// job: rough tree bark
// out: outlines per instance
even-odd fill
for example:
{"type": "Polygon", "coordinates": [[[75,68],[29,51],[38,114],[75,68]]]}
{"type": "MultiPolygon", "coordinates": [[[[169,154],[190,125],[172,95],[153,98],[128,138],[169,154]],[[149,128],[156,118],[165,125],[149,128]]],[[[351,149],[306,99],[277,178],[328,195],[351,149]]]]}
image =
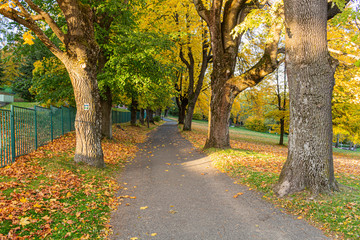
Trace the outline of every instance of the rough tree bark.
{"type": "Polygon", "coordinates": [[[281,172],[278,184],[273,188],[280,197],[296,192],[308,189],[315,194],[338,190],[337,182],[334,177],[332,146],[332,126],[331,103],[336,63],[329,55],[327,47],[327,0],[286,0],[285,5],[286,37],[286,54],[287,74],[289,83],[290,101],[290,128],[288,154],[287,160],[281,172]]]}
{"type": "Polygon", "coordinates": [[[206,8],[202,0],[193,0],[198,13],[202,18],[207,23],[211,37],[211,44],[213,59],[213,71],[211,75],[211,95],[209,125],[209,131],[205,146],[205,148],[215,147],[216,148],[226,148],[230,147],[229,131],[229,121],[232,105],[235,98],[242,91],[249,87],[254,86],[263,80],[265,76],[274,71],[278,65],[277,58],[277,47],[281,30],[281,23],[275,24],[271,27],[271,33],[274,37],[272,41],[268,41],[265,47],[265,53],[259,62],[253,67],[240,76],[234,77],[237,55],[241,37],[232,38],[231,32],[237,24],[243,21],[246,16],[249,12],[249,8],[255,6],[245,0],[231,0],[227,1],[217,0],[212,1],[210,9],[206,8]]]}
{"type": "Polygon", "coordinates": [[[181,96],[176,97],[176,102],[179,110],[178,123],[179,124],[184,124],[184,120],[186,115],[186,110],[188,103],[188,98],[185,96],[179,95],[181,96]]]}
{"type": "Polygon", "coordinates": [[[144,121],[145,111],[142,107],[140,110],[140,112],[139,121],[141,125],[144,125],[146,123],[144,121]]]}
{"type": "Polygon", "coordinates": [[[101,95],[100,96],[100,100],[102,116],[102,123],[101,130],[102,136],[108,138],[108,139],[112,139],[112,115],[111,117],[112,111],[112,94],[110,88],[107,86],[105,86],[105,92],[101,95]]]}
{"type": "Polygon", "coordinates": [[[135,126],[136,124],[136,119],[137,121],[136,117],[138,105],[138,101],[137,100],[133,98],[132,100],[131,107],[131,120],[130,122],[132,126],[135,126]]]}
{"type": "Polygon", "coordinates": [[[77,0],[56,0],[64,16],[67,26],[67,33],[65,34],[50,15],[30,0],[24,1],[13,1],[17,9],[0,8],[0,14],[15,21],[33,31],[51,52],[63,62],[69,74],[73,86],[77,109],[75,124],[76,136],[75,162],[83,162],[89,165],[100,167],[104,166],[103,154],[101,146],[101,114],[99,93],[96,76],[97,62],[99,51],[99,47],[95,39],[94,28],[94,13],[90,7],[77,0]],[[54,44],[45,34],[41,28],[39,21],[45,22],[47,25],[64,45],[66,51],[63,51],[54,44]],[[37,15],[30,14],[29,8],[37,15]]]}

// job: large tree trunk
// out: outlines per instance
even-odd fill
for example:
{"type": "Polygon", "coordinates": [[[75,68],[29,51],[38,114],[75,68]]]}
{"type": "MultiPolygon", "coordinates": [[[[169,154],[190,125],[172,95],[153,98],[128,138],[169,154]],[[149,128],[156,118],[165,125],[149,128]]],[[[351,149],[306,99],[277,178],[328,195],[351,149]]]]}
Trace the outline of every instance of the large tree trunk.
{"type": "Polygon", "coordinates": [[[105,91],[102,96],[101,94],[100,97],[101,108],[102,116],[102,125],[101,130],[102,136],[108,138],[108,139],[112,139],[112,116],[111,118],[112,110],[112,96],[111,91],[109,87],[106,87],[105,91]]]}
{"type": "Polygon", "coordinates": [[[102,114],[100,100],[96,78],[96,65],[89,62],[85,68],[76,61],[70,61],[73,63],[65,64],[69,73],[74,88],[74,92],[77,108],[75,124],[76,138],[76,145],[74,161],[78,163],[83,162],[89,165],[97,167],[104,167],[103,153],[101,146],[101,116],[102,114]]]}
{"type": "Polygon", "coordinates": [[[184,122],[183,131],[191,131],[192,121],[193,115],[195,108],[195,106],[197,98],[195,99],[189,103],[187,112],[185,118],[184,122]]]}
{"type": "Polygon", "coordinates": [[[226,84],[225,86],[221,87],[212,85],[212,90],[210,108],[209,125],[208,136],[205,144],[205,148],[230,148],[229,123],[230,115],[233,102],[236,95],[232,94],[230,86],[226,84]],[[231,97],[232,95],[235,97],[231,97]]]}
{"type": "Polygon", "coordinates": [[[97,82],[97,62],[100,50],[98,45],[95,40],[94,31],[94,14],[92,10],[88,5],[84,5],[75,1],[58,1],[60,7],[64,14],[68,28],[68,34],[65,38],[66,52],[66,56],[59,56],[69,73],[74,90],[75,99],[77,107],[77,111],[75,123],[76,137],[76,146],[74,159],[76,163],[83,162],[94,167],[104,167],[103,151],[101,145],[101,113],[100,97],[97,82]]]}
{"type": "Polygon", "coordinates": [[[186,108],[188,104],[188,98],[181,96],[176,98],[176,102],[179,110],[178,123],[179,124],[184,124],[184,121],[186,113],[186,108]]]}
{"type": "Polygon", "coordinates": [[[209,131],[205,147],[226,148],[230,147],[229,132],[229,121],[232,104],[236,96],[246,88],[254,86],[263,80],[265,76],[273,72],[278,65],[277,58],[277,47],[280,37],[281,27],[281,23],[272,24],[269,35],[274,38],[267,41],[265,47],[263,57],[251,68],[239,76],[234,76],[235,69],[239,46],[241,37],[233,37],[231,33],[235,26],[244,20],[249,12],[251,3],[248,5],[246,0],[233,0],[227,1],[217,0],[213,0],[209,10],[202,0],[193,0],[195,6],[199,15],[205,20],[208,26],[211,38],[211,45],[213,56],[213,71],[211,77],[211,95],[210,112],[209,131]]]}
{"type": "Polygon", "coordinates": [[[132,98],[131,109],[131,120],[130,122],[132,126],[135,126],[136,125],[137,111],[138,104],[137,100],[133,99],[132,98]]]}
{"type": "Polygon", "coordinates": [[[281,172],[279,181],[274,190],[278,195],[282,196],[307,189],[311,190],[315,194],[337,190],[338,186],[334,177],[332,146],[332,126],[331,103],[334,80],[334,74],[336,66],[327,51],[327,35],[326,31],[327,21],[327,0],[322,0],[286,0],[285,5],[286,33],[286,54],[287,74],[289,81],[290,103],[290,129],[288,151],[288,158],[281,172]]]}
{"type": "Polygon", "coordinates": [[[144,121],[145,111],[142,107],[140,110],[140,114],[139,121],[141,125],[144,125],[146,123],[144,121]]]}

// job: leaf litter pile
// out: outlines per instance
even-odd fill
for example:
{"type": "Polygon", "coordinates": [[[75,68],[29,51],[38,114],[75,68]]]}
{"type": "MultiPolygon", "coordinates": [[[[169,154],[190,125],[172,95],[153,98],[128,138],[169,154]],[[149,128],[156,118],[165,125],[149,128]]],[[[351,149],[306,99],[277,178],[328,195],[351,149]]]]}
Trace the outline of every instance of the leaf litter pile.
{"type": "Polygon", "coordinates": [[[58,239],[89,239],[106,238],[110,232],[109,218],[111,212],[119,203],[118,199],[114,197],[114,193],[120,188],[114,177],[114,172],[124,166],[125,163],[133,158],[138,149],[136,145],[146,139],[147,128],[141,127],[123,126],[125,131],[113,127],[113,140],[104,140],[102,145],[106,165],[106,169],[97,169],[81,164],[75,164],[73,160],[75,145],[75,132],[70,133],[27,155],[18,158],[14,164],[0,169],[0,239],[37,239],[41,238],[58,239]]]}
{"type": "MultiPolygon", "coordinates": [[[[334,239],[360,239],[360,155],[341,153],[334,153],[334,165],[336,178],[341,187],[341,191],[328,195],[322,195],[316,196],[314,200],[311,194],[306,191],[286,197],[281,199],[276,197],[272,190],[272,186],[277,182],[280,173],[287,156],[287,147],[277,145],[276,142],[270,143],[265,134],[262,140],[255,131],[253,140],[248,135],[243,136],[241,132],[231,129],[230,133],[232,149],[218,150],[212,148],[205,151],[211,157],[213,166],[237,179],[235,183],[240,183],[248,186],[250,190],[255,189],[264,193],[263,197],[289,212],[298,216],[297,219],[304,219],[313,225],[323,230],[325,234],[334,239]]],[[[193,123],[193,131],[182,132],[182,135],[190,141],[197,148],[202,149],[205,143],[207,134],[207,129],[205,125],[200,123],[193,123]]],[[[236,199],[240,195],[235,195],[236,199]]]]}

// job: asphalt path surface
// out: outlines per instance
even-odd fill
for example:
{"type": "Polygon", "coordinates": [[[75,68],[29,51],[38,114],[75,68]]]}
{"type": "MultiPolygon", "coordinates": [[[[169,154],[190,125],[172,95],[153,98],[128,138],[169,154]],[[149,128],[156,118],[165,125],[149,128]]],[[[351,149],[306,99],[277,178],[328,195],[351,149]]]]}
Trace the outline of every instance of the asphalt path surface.
{"type": "Polygon", "coordinates": [[[140,150],[133,162],[126,167],[119,180],[125,188],[119,192],[118,197],[127,195],[135,198],[124,198],[117,211],[113,212],[110,224],[113,226],[113,234],[110,239],[163,239],[167,240],[176,239],[192,240],[233,239],[264,239],[268,240],[291,239],[327,239],[321,231],[309,225],[303,220],[299,220],[294,216],[285,214],[271,204],[262,199],[260,194],[250,190],[245,186],[234,184],[235,180],[211,167],[209,158],[197,150],[186,140],[178,132],[176,123],[169,121],[153,132],[145,143],[140,145],[140,150]],[[232,197],[239,192],[244,193],[236,198],[232,197]]]}

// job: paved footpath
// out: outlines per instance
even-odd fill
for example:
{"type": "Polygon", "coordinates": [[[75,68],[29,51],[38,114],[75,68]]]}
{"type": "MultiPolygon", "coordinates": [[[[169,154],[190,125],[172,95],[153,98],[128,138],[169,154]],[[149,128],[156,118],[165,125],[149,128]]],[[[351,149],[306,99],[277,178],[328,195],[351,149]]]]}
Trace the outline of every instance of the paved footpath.
{"type": "Polygon", "coordinates": [[[261,195],[253,191],[249,191],[247,187],[234,183],[233,179],[211,167],[209,158],[199,152],[186,140],[180,136],[175,122],[167,122],[151,134],[147,142],[141,145],[138,153],[132,164],[127,166],[120,180],[127,187],[119,192],[119,196],[129,195],[136,196],[136,199],[125,198],[121,205],[112,215],[111,223],[114,233],[111,239],[136,239],[193,240],[201,239],[201,240],[224,239],[230,240],[263,239],[269,240],[292,239],[327,239],[319,230],[309,225],[304,221],[283,213],[271,204],[261,199],[261,195]],[[239,192],[245,193],[237,198],[232,197],[239,192]]]}

